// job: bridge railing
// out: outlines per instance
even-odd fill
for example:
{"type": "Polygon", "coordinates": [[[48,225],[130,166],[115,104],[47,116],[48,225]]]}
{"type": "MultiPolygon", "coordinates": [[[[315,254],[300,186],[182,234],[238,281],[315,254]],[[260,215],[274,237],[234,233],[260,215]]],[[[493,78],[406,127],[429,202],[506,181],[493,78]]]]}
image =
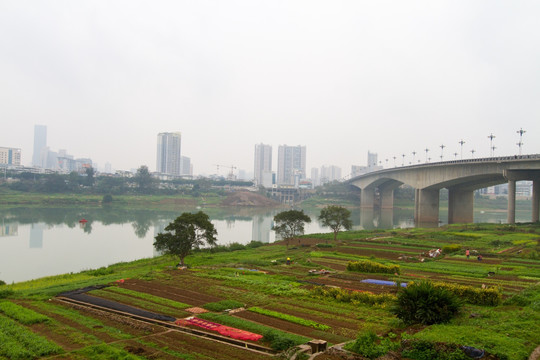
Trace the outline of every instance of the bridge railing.
{"type": "Polygon", "coordinates": [[[540,154],[531,154],[527,155],[521,155],[505,156],[497,157],[477,158],[454,160],[436,162],[422,163],[403,166],[398,166],[370,172],[364,174],[353,176],[350,174],[347,181],[348,181],[361,176],[370,175],[381,173],[390,172],[396,170],[397,168],[401,169],[406,168],[414,168],[431,166],[452,165],[471,163],[487,163],[485,162],[496,163],[523,160],[540,160],[540,154]]]}

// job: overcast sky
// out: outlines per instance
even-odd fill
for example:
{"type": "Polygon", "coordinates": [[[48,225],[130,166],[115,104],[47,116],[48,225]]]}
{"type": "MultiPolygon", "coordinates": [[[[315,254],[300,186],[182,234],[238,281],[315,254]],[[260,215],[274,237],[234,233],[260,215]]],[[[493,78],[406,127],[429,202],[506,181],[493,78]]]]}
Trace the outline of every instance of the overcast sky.
{"type": "Polygon", "coordinates": [[[427,157],[439,160],[442,144],[447,161],[462,151],[458,142],[463,138],[463,157],[490,156],[490,133],[494,134],[495,155],[517,155],[520,128],[524,128],[523,153],[540,153],[540,1],[456,1],[358,1],[271,0],[169,1],[48,1],[0,0],[0,146],[21,148],[24,166],[32,162],[34,124],[47,125],[50,150],[65,149],[76,157],[89,157],[102,168],[109,161],[114,169],[129,170],[144,165],[155,171],[157,134],[161,132],[182,132],[182,154],[191,158],[195,174],[216,172],[215,164],[230,165],[252,172],[255,143],[272,144],[275,165],[279,144],[307,146],[307,168],[337,164],[346,176],[352,165],[367,165],[367,151],[377,152],[382,163],[392,167],[395,155],[400,166],[403,153],[407,162],[427,157]]]}

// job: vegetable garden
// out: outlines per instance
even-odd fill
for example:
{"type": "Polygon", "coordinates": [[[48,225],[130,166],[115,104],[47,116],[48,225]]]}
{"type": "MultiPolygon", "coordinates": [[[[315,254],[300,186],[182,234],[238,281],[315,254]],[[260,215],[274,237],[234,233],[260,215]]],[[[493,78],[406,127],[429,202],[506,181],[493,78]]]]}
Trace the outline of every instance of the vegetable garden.
{"type": "MultiPolygon", "coordinates": [[[[526,359],[539,344],[540,334],[540,226],[532,224],[514,226],[477,224],[473,225],[451,225],[438,229],[413,229],[342,232],[333,242],[333,234],[314,234],[295,239],[288,244],[277,243],[256,247],[234,247],[237,251],[199,251],[187,257],[188,269],[180,270],[173,266],[178,260],[167,256],[110,266],[103,272],[90,271],[0,286],[0,359],[31,359],[45,356],[58,359],[111,358],[134,359],[154,358],[173,359],[268,359],[269,355],[255,352],[98,310],[64,304],[54,299],[61,292],[105,283],[112,286],[90,291],[88,295],[179,319],[195,318],[263,336],[257,343],[279,352],[314,339],[326,340],[330,346],[349,342],[346,348],[361,353],[364,358],[374,358],[390,350],[397,357],[422,358],[428,350],[442,358],[451,353],[454,358],[461,358],[460,345],[484,350],[495,359],[526,359]],[[426,280],[443,293],[450,292],[460,299],[461,308],[455,317],[442,324],[420,325],[405,323],[394,315],[399,283],[416,284],[426,280]],[[429,255],[432,249],[444,249],[436,258],[429,255]],[[467,248],[472,252],[469,259],[464,255],[467,248]],[[293,261],[289,266],[285,261],[288,257],[293,261]]],[[[186,321],[181,323],[187,328],[194,327],[186,321]]],[[[315,359],[326,359],[328,355],[322,354],[315,359]]]]}

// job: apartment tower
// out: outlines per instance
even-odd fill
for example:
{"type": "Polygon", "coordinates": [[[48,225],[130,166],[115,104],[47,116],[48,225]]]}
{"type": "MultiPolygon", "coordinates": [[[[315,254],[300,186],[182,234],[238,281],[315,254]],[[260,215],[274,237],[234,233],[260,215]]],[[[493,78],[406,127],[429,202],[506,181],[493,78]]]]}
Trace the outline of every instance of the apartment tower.
{"type": "Polygon", "coordinates": [[[255,145],[254,161],[254,178],[256,186],[262,186],[267,188],[272,186],[272,149],[271,145],[266,145],[261,143],[255,145]]]}
{"type": "Polygon", "coordinates": [[[280,145],[278,149],[278,174],[277,181],[278,185],[286,185],[297,186],[299,181],[306,178],[306,146],[294,146],[280,145]]]}
{"type": "Polygon", "coordinates": [[[159,133],[157,137],[157,162],[156,171],[159,173],[178,176],[181,176],[181,132],[165,132],[163,133],[159,133]]]}
{"type": "Polygon", "coordinates": [[[35,125],[34,130],[34,143],[32,161],[32,166],[39,167],[46,167],[46,161],[47,141],[47,127],[43,125],[35,125]]]}

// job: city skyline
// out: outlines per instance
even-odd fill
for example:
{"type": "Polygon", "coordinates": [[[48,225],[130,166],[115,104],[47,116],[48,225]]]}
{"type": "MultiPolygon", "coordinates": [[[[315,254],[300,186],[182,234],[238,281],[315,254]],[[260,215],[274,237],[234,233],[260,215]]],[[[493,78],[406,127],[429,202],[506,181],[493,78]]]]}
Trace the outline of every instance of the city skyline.
{"type": "Polygon", "coordinates": [[[165,1],[157,4],[120,1],[116,3],[30,2],[3,2],[0,16],[0,91],[3,101],[0,114],[7,131],[0,131],[0,146],[21,149],[22,165],[32,164],[34,125],[47,125],[47,145],[52,149],[66,149],[79,158],[90,158],[100,166],[109,162],[114,169],[129,170],[145,165],[155,170],[155,134],[177,129],[183,133],[182,149],[191,159],[195,174],[214,174],[216,163],[253,170],[253,144],[301,144],[308,148],[306,169],[332,164],[341,168],[345,177],[352,165],[364,166],[367,151],[377,152],[379,164],[386,167],[417,162],[510,155],[540,153],[540,108],[536,105],[540,94],[540,50],[533,46],[540,31],[540,2],[429,2],[425,1],[339,2],[300,1],[285,4],[246,0],[222,5],[208,2],[181,3],[165,1]]]}

